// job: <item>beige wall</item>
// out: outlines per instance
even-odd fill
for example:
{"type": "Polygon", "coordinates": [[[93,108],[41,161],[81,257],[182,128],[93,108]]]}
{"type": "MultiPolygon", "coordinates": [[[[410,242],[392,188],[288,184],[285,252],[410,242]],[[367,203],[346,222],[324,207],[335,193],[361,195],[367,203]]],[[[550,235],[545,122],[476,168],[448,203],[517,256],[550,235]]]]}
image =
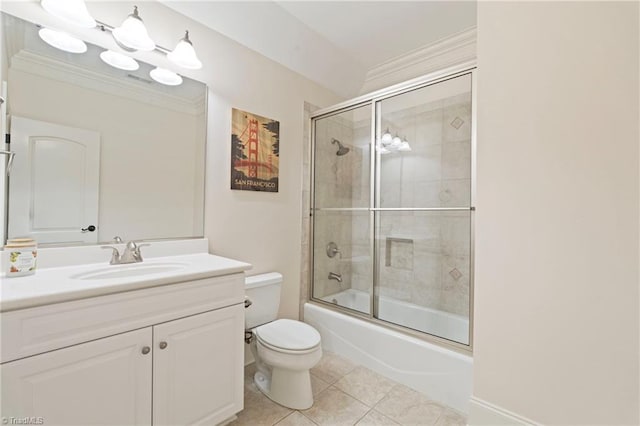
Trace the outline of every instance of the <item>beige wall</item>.
{"type": "MultiPolygon", "coordinates": [[[[87,2],[88,10],[99,20],[116,25],[138,5],[148,31],[158,45],[173,48],[185,29],[190,29],[190,37],[204,66],[202,70],[188,71],[180,70],[181,74],[206,83],[209,87],[205,206],[205,236],[209,238],[211,252],[249,262],[254,266],[251,274],[279,270],[284,276],[283,294],[280,311],[282,317],[298,318],[302,192],[302,152],[304,101],[320,106],[327,106],[340,100],[335,94],[257,53],[188,18],[173,11],[159,3],[141,1],[87,2]],[[232,106],[280,121],[280,190],[277,194],[235,191],[230,190],[230,143],[232,106]]],[[[43,24],[52,23],[52,18],[44,13],[37,0],[27,2],[2,2],[2,9],[32,21],[36,19],[43,24]]],[[[64,28],[68,31],[96,44],[105,45],[113,42],[109,36],[94,30],[64,28]]],[[[133,56],[147,62],[174,68],[164,57],[156,52],[138,52],[133,56]]]]}
{"type": "Polygon", "coordinates": [[[478,8],[478,132],[475,312],[474,397],[544,424],[639,424],[638,349],[639,339],[638,250],[639,215],[638,42],[638,3],[480,2],[478,8]]]}

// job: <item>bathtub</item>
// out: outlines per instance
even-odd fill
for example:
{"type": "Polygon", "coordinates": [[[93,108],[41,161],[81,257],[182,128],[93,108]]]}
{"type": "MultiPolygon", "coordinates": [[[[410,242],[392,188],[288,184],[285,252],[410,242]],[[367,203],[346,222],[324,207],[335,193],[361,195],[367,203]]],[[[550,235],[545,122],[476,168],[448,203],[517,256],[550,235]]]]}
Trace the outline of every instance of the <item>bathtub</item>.
{"type": "MultiPolygon", "coordinates": [[[[472,357],[395,331],[312,303],[304,303],[304,321],[315,327],[321,334],[323,349],[337,354],[423,393],[434,400],[463,412],[467,413],[472,390],[472,357]]],[[[340,296],[356,300],[359,296],[357,290],[348,290],[332,297],[340,296]]]]}
{"type": "MultiPolygon", "coordinates": [[[[469,329],[469,320],[461,316],[423,307],[415,304],[387,297],[379,296],[378,316],[392,323],[397,324],[434,335],[444,337],[457,342],[468,343],[469,329]]],[[[349,289],[324,297],[323,300],[344,307],[368,313],[370,309],[370,293],[359,290],[349,289]]]]}

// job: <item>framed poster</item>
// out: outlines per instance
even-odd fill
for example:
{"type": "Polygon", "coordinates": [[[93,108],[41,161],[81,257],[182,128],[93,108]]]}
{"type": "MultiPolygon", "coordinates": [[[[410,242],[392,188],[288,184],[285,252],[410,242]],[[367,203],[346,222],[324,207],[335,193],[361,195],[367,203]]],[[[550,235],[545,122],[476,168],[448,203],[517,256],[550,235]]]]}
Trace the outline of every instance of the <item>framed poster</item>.
{"type": "Polygon", "coordinates": [[[279,122],[274,120],[233,108],[232,113],[231,159],[231,189],[253,191],[278,192],[279,160],[279,122]]]}

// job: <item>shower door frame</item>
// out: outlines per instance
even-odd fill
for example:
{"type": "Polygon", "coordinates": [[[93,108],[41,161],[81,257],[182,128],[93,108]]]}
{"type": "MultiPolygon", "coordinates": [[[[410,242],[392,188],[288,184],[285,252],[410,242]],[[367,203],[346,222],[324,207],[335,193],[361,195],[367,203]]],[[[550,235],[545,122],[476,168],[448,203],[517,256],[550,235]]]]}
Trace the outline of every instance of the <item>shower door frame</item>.
{"type": "Polygon", "coordinates": [[[310,150],[310,206],[308,300],[331,310],[338,311],[399,332],[464,353],[473,353],[475,234],[476,177],[477,83],[477,67],[475,61],[471,61],[435,72],[386,88],[366,94],[330,107],[320,109],[310,114],[309,139],[311,143],[310,150]],[[379,253],[376,247],[375,235],[376,217],[378,212],[391,211],[470,211],[469,293],[469,328],[468,345],[432,334],[396,324],[377,318],[378,300],[376,289],[379,285],[379,253]],[[380,128],[380,104],[383,100],[468,74],[471,78],[471,188],[470,207],[396,208],[379,208],[380,173],[376,148],[376,137],[380,128]],[[372,264],[373,272],[370,294],[370,308],[368,314],[319,299],[314,297],[314,215],[315,211],[369,211],[369,254],[372,264]],[[369,207],[345,208],[315,208],[315,150],[316,146],[315,135],[316,123],[318,119],[325,118],[367,106],[371,108],[369,190],[369,207]]]}

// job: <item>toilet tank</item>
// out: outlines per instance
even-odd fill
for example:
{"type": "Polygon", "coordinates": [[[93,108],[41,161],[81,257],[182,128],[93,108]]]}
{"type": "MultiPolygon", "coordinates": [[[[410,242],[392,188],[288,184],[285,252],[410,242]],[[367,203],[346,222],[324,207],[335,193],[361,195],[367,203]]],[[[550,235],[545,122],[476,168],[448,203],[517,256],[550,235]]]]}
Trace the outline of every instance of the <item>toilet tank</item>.
{"type": "Polygon", "coordinates": [[[253,304],[245,310],[245,328],[250,329],[274,320],[276,320],[280,302],[280,291],[283,277],[280,273],[274,272],[251,276],[245,278],[245,294],[253,304]]]}

